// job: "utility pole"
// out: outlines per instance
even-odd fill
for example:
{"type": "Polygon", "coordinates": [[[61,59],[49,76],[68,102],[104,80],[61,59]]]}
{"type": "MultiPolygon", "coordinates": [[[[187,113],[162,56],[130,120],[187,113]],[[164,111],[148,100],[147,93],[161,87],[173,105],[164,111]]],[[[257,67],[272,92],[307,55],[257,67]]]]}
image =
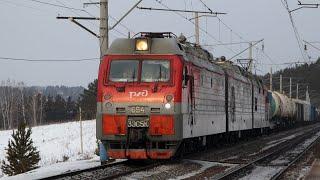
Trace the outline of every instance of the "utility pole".
{"type": "Polygon", "coordinates": [[[310,102],[308,101],[310,101],[309,95],[309,91],[308,93],[309,89],[309,86],[307,86],[306,95],[306,101],[310,102]]]}
{"type": "Polygon", "coordinates": [[[79,107],[79,114],[80,128],[80,147],[81,145],[80,149],[82,155],[83,153],[83,140],[82,125],[82,114],[81,107],[79,107]]]}
{"type": "Polygon", "coordinates": [[[249,44],[249,72],[253,73],[252,72],[252,65],[253,59],[252,50],[253,46],[251,41],[249,44]]]}
{"type": "Polygon", "coordinates": [[[282,93],[282,74],[280,74],[280,93],[282,93]]]}
{"type": "Polygon", "coordinates": [[[289,94],[291,100],[292,97],[292,78],[290,76],[290,89],[289,92],[290,90],[289,94]]]}
{"type": "Polygon", "coordinates": [[[108,32],[109,34],[108,19],[108,0],[100,0],[100,58],[102,61],[102,57],[107,53],[109,43],[109,39],[108,32]]]}
{"type": "Polygon", "coordinates": [[[42,97],[43,99],[42,93],[41,91],[40,96],[40,114],[39,121],[41,126],[42,124],[43,110],[43,101],[42,97]]]}
{"type": "Polygon", "coordinates": [[[273,84],[272,79],[272,66],[270,69],[270,91],[272,91],[273,87],[271,86],[273,86],[272,82],[273,84]]]}
{"type": "MultiPolygon", "coordinates": [[[[192,19],[195,19],[195,24],[194,22],[195,28],[195,42],[198,46],[200,42],[199,31],[200,31],[199,24],[199,18],[202,17],[206,17],[204,16],[211,17],[217,17],[217,15],[224,15],[228,13],[214,12],[210,10],[208,11],[201,11],[189,10],[173,9],[169,9],[155,8],[149,7],[151,8],[145,7],[137,7],[138,9],[145,10],[161,11],[174,12],[192,13],[194,13],[195,17],[190,19],[187,19],[191,22],[192,19]],[[199,15],[200,14],[202,15],[199,15]]],[[[161,2],[157,2],[160,3],[161,5],[161,2]]]]}
{"type": "Polygon", "coordinates": [[[36,126],[37,125],[36,110],[36,103],[37,97],[35,93],[33,96],[33,125],[36,126]]]}
{"type": "Polygon", "coordinates": [[[198,12],[195,12],[195,34],[196,44],[199,45],[200,44],[200,40],[199,27],[199,16],[198,12]]]}
{"type": "Polygon", "coordinates": [[[298,93],[299,89],[299,84],[297,82],[296,89],[296,99],[299,99],[299,91],[298,93]]]}

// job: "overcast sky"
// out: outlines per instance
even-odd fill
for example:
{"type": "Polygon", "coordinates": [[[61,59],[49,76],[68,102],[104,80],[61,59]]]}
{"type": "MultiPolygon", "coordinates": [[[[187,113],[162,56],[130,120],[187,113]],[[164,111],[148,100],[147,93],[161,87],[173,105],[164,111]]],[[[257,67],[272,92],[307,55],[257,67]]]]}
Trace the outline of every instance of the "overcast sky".
{"type": "MultiPolygon", "coordinates": [[[[82,4],[89,1],[83,0],[40,0],[48,3],[80,9],[86,11],[74,10],[42,4],[31,0],[0,0],[0,57],[5,57],[31,59],[74,59],[95,58],[99,57],[99,50],[98,39],[67,20],[57,20],[55,16],[80,16],[99,15],[99,9],[94,5],[84,8],[82,4]]],[[[232,31],[224,25],[216,17],[202,17],[200,21],[201,29],[201,44],[233,43],[241,41],[251,41],[264,39],[264,50],[274,62],[271,62],[261,51],[262,43],[256,46],[261,50],[254,49],[254,58],[257,63],[256,73],[261,74],[268,72],[271,64],[298,61],[303,61],[287,12],[280,0],[202,0],[214,11],[229,13],[218,17],[233,30],[232,31]]],[[[18,81],[23,81],[28,85],[60,85],[75,86],[80,85],[85,86],[97,77],[99,61],[67,62],[35,62],[13,61],[0,59],[0,80],[12,79],[18,81]]],[[[178,35],[182,33],[194,43],[194,25],[187,20],[173,12],[167,12],[149,11],[136,9],[121,23],[125,26],[119,25],[110,34],[110,43],[116,38],[127,36],[129,30],[132,34],[143,31],[169,31],[178,35]]],[[[302,39],[309,41],[320,41],[320,9],[303,9],[293,13],[293,18],[302,39]]],[[[202,10],[207,10],[199,0],[161,0],[162,3],[173,9],[202,10]]],[[[138,0],[109,0],[109,12],[112,17],[119,19],[138,0]]],[[[214,46],[209,48],[215,57],[225,55],[228,59],[248,46],[247,44],[228,46],[214,46]]],[[[154,0],[144,0],[139,6],[165,8],[154,0]]],[[[80,21],[94,31],[98,32],[99,21],[80,21]]],[[[313,61],[318,56],[320,52],[308,46],[308,53],[313,61]]],[[[296,0],[289,0],[290,9],[298,8],[296,0]]],[[[192,18],[194,14],[180,13],[185,17],[192,18]]],[[[247,58],[249,52],[245,52],[240,58],[247,58]]],[[[111,17],[110,25],[116,23],[111,17]]],[[[282,66],[272,66],[277,70],[282,66]]],[[[314,45],[320,47],[320,43],[314,45]]],[[[314,2],[310,0],[305,3],[314,2]]]]}

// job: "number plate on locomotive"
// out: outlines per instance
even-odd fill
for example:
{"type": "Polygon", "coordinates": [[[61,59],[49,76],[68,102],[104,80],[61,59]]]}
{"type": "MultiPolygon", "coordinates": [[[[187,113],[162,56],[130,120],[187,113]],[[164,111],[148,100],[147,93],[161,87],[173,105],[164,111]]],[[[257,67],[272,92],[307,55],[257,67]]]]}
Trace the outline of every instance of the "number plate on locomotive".
{"type": "Polygon", "coordinates": [[[149,127],[149,120],[147,119],[142,119],[144,120],[138,119],[140,120],[136,119],[128,119],[127,126],[130,127],[141,127],[139,128],[143,127],[141,128],[145,127],[149,127]]]}
{"type": "Polygon", "coordinates": [[[143,106],[130,106],[132,107],[128,107],[130,108],[130,112],[133,114],[144,114],[145,112],[145,107],[143,106]]]}

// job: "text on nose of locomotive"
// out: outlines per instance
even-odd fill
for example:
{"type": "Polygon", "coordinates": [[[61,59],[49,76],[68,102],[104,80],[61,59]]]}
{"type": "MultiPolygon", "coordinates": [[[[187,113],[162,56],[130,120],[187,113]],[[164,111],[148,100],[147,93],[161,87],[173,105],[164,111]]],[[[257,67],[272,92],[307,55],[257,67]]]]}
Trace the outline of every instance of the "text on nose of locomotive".
{"type": "Polygon", "coordinates": [[[130,98],[137,97],[144,97],[148,96],[148,91],[146,90],[141,90],[143,91],[133,92],[129,92],[129,96],[130,98]]]}

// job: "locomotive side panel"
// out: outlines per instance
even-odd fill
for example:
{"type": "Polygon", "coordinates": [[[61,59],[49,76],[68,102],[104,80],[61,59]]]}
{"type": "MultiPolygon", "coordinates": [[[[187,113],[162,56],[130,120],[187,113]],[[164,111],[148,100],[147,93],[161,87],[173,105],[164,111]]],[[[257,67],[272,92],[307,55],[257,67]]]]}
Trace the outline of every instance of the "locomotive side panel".
{"type": "Polygon", "coordinates": [[[261,86],[257,85],[255,86],[254,87],[254,105],[253,109],[254,117],[254,124],[253,128],[259,128],[268,127],[269,125],[269,123],[267,119],[266,118],[266,92],[261,86]]]}
{"type": "Polygon", "coordinates": [[[251,101],[252,97],[251,86],[249,82],[246,82],[246,79],[242,79],[234,78],[235,75],[231,74],[228,79],[228,113],[228,119],[229,131],[235,131],[252,129],[252,118],[251,101]]]}
{"type": "Polygon", "coordinates": [[[194,137],[203,136],[222,133],[226,131],[225,115],[224,104],[224,75],[220,73],[216,72],[210,71],[206,69],[192,65],[193,66],[189,66],[192,78],[188,84],[188,88],[183,88],[183,100],[181,101],[188,103],[188,108],[182,108],[184,109],[188,109],[188,111],[183,111],[183,137],[186,138],[194,137]]]}

